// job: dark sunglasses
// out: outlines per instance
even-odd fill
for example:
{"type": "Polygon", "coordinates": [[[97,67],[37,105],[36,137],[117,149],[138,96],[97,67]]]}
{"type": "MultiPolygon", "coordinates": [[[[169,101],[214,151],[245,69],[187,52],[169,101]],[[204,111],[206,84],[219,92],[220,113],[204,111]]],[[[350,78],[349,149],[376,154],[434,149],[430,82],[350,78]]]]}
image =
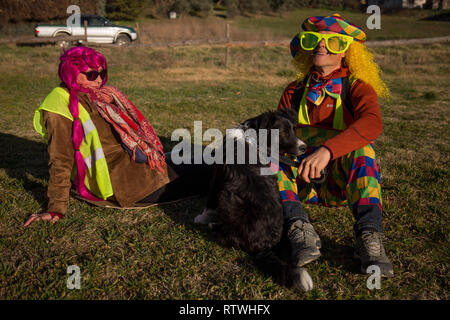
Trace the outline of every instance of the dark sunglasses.
{"type": "Polygon", "coordinates": [[[98,77],[99,75],[103,81],[104,80],[107,74],[107,71],[108,70],[104,69],[100,72],[93,70],[92,70],[88,72],[80,72],[87,76],[87,80],[92,81],[96,80],[98,77]]]}

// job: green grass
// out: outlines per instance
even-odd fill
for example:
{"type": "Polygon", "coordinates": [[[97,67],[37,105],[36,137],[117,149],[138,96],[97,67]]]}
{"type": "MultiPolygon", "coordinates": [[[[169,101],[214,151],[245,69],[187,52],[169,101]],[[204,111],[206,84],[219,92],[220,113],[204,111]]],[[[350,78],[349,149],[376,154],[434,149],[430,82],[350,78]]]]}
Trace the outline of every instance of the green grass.
{"type": "MultiPolygon", "coordinates": [[[[196,199],[139,211],[95,208],[72,198],[66,217],[56,224],[37,223],[26,229],[22,226],[29,214],[46,209],[47,161],[46,147],[32,128],[33,112],[52,88],[58,85],[57,67],[60,50],[50,47],[35,48],[0,46],[0,65],[3,75],[0,79],[0,250],[0,299],[353,299],[449,299],[449,144],[449,94],[447,88],[450,78],[444,67],[449,65],[449,43],[373,49],[377,60],[384,72],[394,98],[390,104],[382,102],[384,131],[375,144],[382,180],[385,231],[388,239],[386,249],[394,265],[396,276],[392,279],[382,279],[381,290],[369,291],[366,287],[367,276],[358,274],[358,266],[352,261],[353,238],[352,231],[353,219],[349,209],[330,209],[314,206],[306,207],[323,242],[322,258],[307,266],[316,287],[311,293],[300,293],[280,286],[260,272],[245,252],[219,247],[209,229],[193,225],[193,219],[202,209],[204,199],[196,199]],[[77,264],[82,272],[81,290],[66,289],[67,266],[77,264]]],[[[204,46],[195,48],[143,49],[101,49],[109,63],[110,84],[119,87],[150,120],[168,151],[176,143],[169,141],[172,131],[183,126],[193,131],[193,120],[203,120],[203,130],[214,127],[222,130],[276,106],[283,89],[295,76],[289,61],[289,49],[282,47],[258,48],[231,48],[228,69],[224,66],[225,48],[204,46]]]]}

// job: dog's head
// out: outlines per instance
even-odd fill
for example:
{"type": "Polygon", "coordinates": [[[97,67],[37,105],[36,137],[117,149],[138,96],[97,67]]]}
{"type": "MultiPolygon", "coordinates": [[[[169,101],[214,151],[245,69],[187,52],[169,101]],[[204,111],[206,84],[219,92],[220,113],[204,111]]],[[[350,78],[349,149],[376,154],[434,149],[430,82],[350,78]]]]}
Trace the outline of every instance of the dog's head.
{"type": "MultiPolygon", "coordinates": [[[[302,155],[306,150],[306,145],[304,142],[297,138],[295,131],[298,120],[297,112],[291,109],[278,109],[280,110],[266,112],[254,118],[245,121],[241,126],[244,131],[251,128],[257,131],[261,129],[266,129],[268,133],[267,141],[271,142],[271,129],[277,129],[279,134],[279,153],[283,154],[302,155]]],[[[269,149],[273,146],[269,145],[269,149]]]]}

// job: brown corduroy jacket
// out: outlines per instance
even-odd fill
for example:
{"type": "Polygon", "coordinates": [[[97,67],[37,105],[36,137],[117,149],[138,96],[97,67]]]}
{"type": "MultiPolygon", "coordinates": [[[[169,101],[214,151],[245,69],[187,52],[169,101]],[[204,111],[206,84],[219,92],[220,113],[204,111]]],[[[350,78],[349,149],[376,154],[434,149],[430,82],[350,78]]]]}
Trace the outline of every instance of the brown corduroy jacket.
{"type": "MultiPolygon", "coordinates": [[[[156,169],[152,171],[147,163],[135,163],[121,145],[120,138],[111,125],[102,118],[86,93],[78,93],[79,101],[88,112],[98,132],[107,163],[114,195],[108,199],[116,202],[123,207],[128,207],[133,205],[177,177],[175,172],[167,165],[163,173],[156,169]]],[[[44,111],[44,123],[48,132],[49,178],[47,194],[49,199],[47,211],[65,214],[67,210],[71,185],[71,172],[74,165],[74,151],[72,143],[72,121],[63,116],[50,112],[44,111]]]]}

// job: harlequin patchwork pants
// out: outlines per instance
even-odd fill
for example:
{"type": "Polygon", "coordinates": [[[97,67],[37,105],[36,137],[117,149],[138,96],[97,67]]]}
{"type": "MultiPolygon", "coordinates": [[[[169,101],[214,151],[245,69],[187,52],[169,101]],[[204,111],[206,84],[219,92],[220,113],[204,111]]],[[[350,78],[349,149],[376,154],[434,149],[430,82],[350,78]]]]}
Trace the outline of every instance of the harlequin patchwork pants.
{"type": "MultiPolygon", "coordinates": [[[[301,206],[301,202],[308,204],[319,204],[328,207],[348,206],[354,215],[356,222],[354,228],[357,234],[363,230],[369,230],[383,232],[381,220],[382,212],[382,199],[379,170],[376,161],[375,152],[372,145],[369,144],[334,160],[327,166],[327,173],[325,181],[321,184],[307,183],[300,179],[296,167],[291,167],[281,163],[280,169],[277,173],[278,184],[286,221],[294,221],[298,219],[308,220],[308,216],[301,206]]],[[[338,131],[311,127],[297,128],[297,136],[308,144],[307,152],[300,157],[293,159],[298,164],[306,157],[316,150],[318,146],[328,139],[339,133],[338,131]]]]}

